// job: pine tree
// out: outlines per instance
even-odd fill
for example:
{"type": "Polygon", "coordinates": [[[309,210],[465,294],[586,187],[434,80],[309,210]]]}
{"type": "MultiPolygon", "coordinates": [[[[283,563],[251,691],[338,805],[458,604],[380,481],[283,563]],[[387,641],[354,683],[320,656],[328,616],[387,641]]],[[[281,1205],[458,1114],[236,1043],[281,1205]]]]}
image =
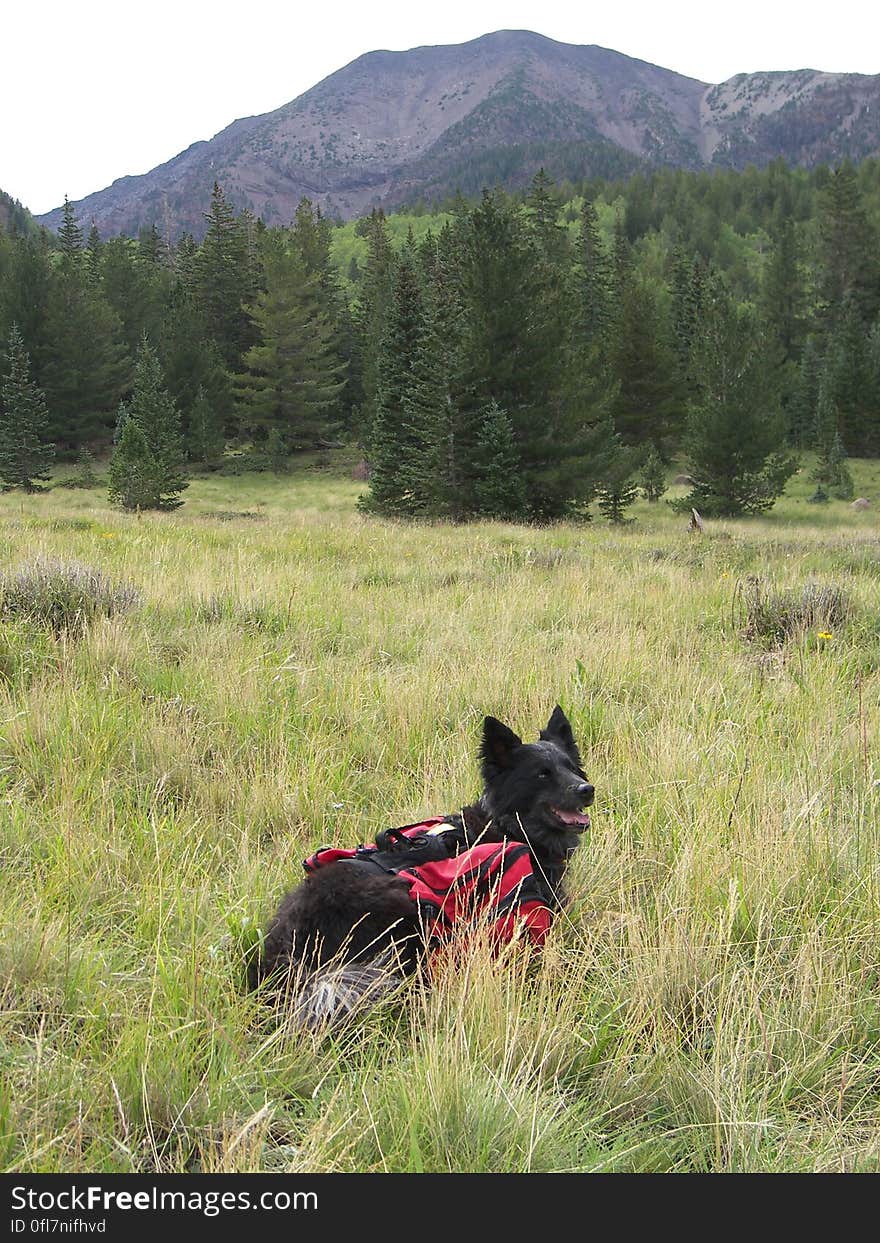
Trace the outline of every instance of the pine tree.
{"type": "Polygon", "coordinates": [[[93,220],[89,233],[85,253],[86,271],[91,284],[96,285],[100,282],[101,274],[102,245],[98,228],[93,220]]]}
{"type": "Polygon", "coordinates": [[[672,251],[672,276],[671,280],[673,348],[679,390],[686,395],[693,395],[691,362],[694,343],[698,334],[702,311],[704,276],[700,262],[689,254],[682,245],[677,245],[672,251]]]}
{"type": "Polygon", "coordinates": [[[504,194],[484,192],[481,203],[466,216],[463,252],[463,284],[468,313],[467,348],[468,386],[473,390],[475,410],[483,410],[494,399],[512,421],[518,443],[527,437],[538,400],[549,392],[553,357],[547,353],[537,312],[533,263],[520,219],[510,200],[504,194]]]}
{"type": "Polygon", "coordinates": [[[823,378],[838,412],[838,428],[847,452],[854,456],[871,456],[880,451],[880,419],[875,401],[876,385],[872,367],[868,330],[859,313],[855,298],[847,295],[828,340],[824,363],[823,378]]]}
{"type": "Polygon", "coordinates": [[[98,478],[95,472],[95,458],[88,446],[84,445],[80,449],[76,459],[78,469],[77,474],[71,479],[74,486],[81,488],[92,488],[98,484],[98,478]]]}
{"type": "Polygon", "coordinates": [[[594,202],[586,197],[581,210],[579,230],[575,255],[577,266],[575,270],[572,324],[572,342],[575,351],[587,353],[607,347],[613,315],[611,305],[612,297],[611,265],[599,232],[598,217],[594,202]]]}
{"type": "Polygon", "coordinates": [[[258,286],[257,261],[252,249],[247,221],[237,216],[219,184],[214,182],[210,208],[206,215],[207,229],[194,263],[195,293],[201,309],[208,334],[216,343],[226,366],[233,372],[241,370],[242,358],[256,340],[252,322],[245,308],[253,302],[258,286]]]}
{"type": "Polygon", "coordinates": [[[55,344],[55,354],[44,370],[57,441],[74,448],[87,441],[99,441],[105,439],[112,424],[112,411],[121,394],[130,385],[132,373],[131,357],[123,339],[123,327],[117,316],[97,292],[82,296],[78,288],[67,291],[60,290],[50,306],[48,325],[55,344]]]}
{"type": "Polygon", "coordinates": [[[223,438],[234,422],[235,406],[232,378],[224,365],[219,348],[209,335],[200,306],[194,294],[194,279],[186,258],[180,266],[176,266],[171,277],[160,334],[156,344],[168,388],[181,412],[187,455],[202,461],[203,446],[197,433],[193,442],[193,410],[200,388],[209,403],[213,421],[223,438]]]}
{"type": "Polygon", "coordinates": [[[186,438],[187,450],[189,459],[207,465],[211,465],[219,461],[224,452],[225,442],[222,420],[218,415],[203,387],[199,386],[195,399],[189,412],[188,425],[188,434],[186,438]]]}
{"type": "Polygon", "coordinates": [[[835,326],[848,299],[853,303],[861,320],[871,323],[880,308],[880,262],[876,230],[866,213],[854,165],[846,159],[828,179],[820,197],[819,230],[820,252],[820,296],[823,318],[829,327],[835,326]]]}
{"type": "Polygon", "coordinates": [[[818,483],[829,490],[832,495],[841,500],[851,500],[854,495],[854,483],[847,463],[846,456],[841,437],[837,434],[827,449],[821,450],[815,474],[818,483]]]}
{"type": "Polygon", "coordinates": [[[356,351],[354,325],[350,309],[342,291],[341,282],[331,254],[332,227],[319,208],[304,197],[298,205],[290,232],[291,244],[299,249],[307,274],[315,281],[315,295],[319,307],[332,329],[332,352],[342,365],[340,377],[343,382],[338,394],[332,414],[334,421],[345,430],[351,430],[353,413],[352,406],[357,396],[355,387],[350,381],[353,361],[356,351]]]}
{"type": "Polygon", "coordinates": [[[249,429],[264,437],[276,428],[289,451],[314,448],[336,433],[338,426],[338,397],[345,382],[344,365],[335,352],[334,329],[322,306],[317,275],[310,275],[296,247],[287,247],[284,234],[267,234],[263,244],[265,286],[248,309],[260,341],[244,355],[246,370],[237,379],[243,420],[249,429]]]}
{"type": "Polygon", "coordinates": [[[628,237],[624,218],[619,209],[616,213],[612,247],[611,264],[612,287],[618,301],[625,286],[631,278],[634,265],[632,245],[628,237]]]}
{"type": "Polygon", "coordinates": [[[78,222],[73,205],[65,195],[62,211],[62,222],[58,232],[58,245],[64,263],[77,263],[81,260],[82,245],[82,230],[78,222]]]}
{"type": "Polygon", "coordinates": [[[544,261],[560,272],[570,259],[567,228],[559,222],[560,206],[554,184],[542,167],[532,181],[524,202],[527,231],[539,249],[544,261]]]}
{"type": "Polygon", "coordinates": [[[809,448],[815,444],[816,416],[820,385],[824,366],[823,345],[819,337],[814,334],[808,337],[805,343],[800,362],[797,379],[787,410],[788,420],[788,437],[791,444],[798,449],[809,448]]]}
{"type": "Polygon", "coordinates": [[[410,378],[403,400],[405,421],[413,438],[412,486],[421,500],[423,513],[458,521],[478,511],[476,492],[476,441],[480,424],[466,400],[463,378],[466,319],[460,284],[460,240],[455,229],[447,222],[436,237],[429,234],[419,249],[422,295],[422,328],[414,353],[410,378]]]}
{"type": "Polygon", "coordinates": [[[581,212],[575,263],[571,281],[572,292],[566,355],[564,365],[566,379],[563,398],[570,434],[580,449],[572,462],[577,472],[567,480],[566,488],[580,517],[589,521],[588,505],[593,498],[603,470],[617,452],[617,441],[610,415],[619,395],[619,387],[609,364],[609,353],[616,321],[611,264],[599,233],[597,212],[591,199],[586,196],[581,212]]]}
{"type": "Polygon", "coordinates": [[[505,412],[494,401],[484,411],[481,417],[476,449],[478,472],[476,487],[477,513],[486,518],[518,522],[526,517],[527,511],[526,492],[511,422],[505,412]]]}
{"type": "Polygon", "coordinates": [[[854,493],[854,485],[846,460],[846,455],[840,432],[840,413],[834,395],[833,384],[827,372],[820,386],[816,412],[815,442],[817,446],[817,461],[812,475],[819,486],[818,490],[826,495],[830,493],[840,499],[851,499],[854,493]]]}
{"type": "Polygon", "coordinates": [[[644,459],[644,452],[640,447],[624,445],[618,441],[615,451],[605,466],[597,491],[597,503],[601,513],[612,523],[619,524],[626,521],[626,511],[638,497],[638,485],[636,473],[644,459]]]}
{"type": "Polygon", "coordinates": [[[566,319],[567,291],[557,278],[557,269],[532,241],[520,214],[506,195],[485,192],[480,204],[462,221],[462,287],[466,311],[462,375],[465,398],[462,405],[477,426],[481,411],[494,400],[504,410],[512,425],[527,495],[530,517],[544,521],[564,516],[576,498],[585,467],[587,427],[581,411],[568,400],[566,362],[568,338],[566,319]]]}
{"type": "Polygon", "coordinates": [[[44,395],[30,377],[30,359],[16,324],[12,326],[7,343],[7,371],[0,387],[0,479],[8,488],[19,487],[28,492],[40,490],[37,480],[46,480],[53,456],[52,447],[43,441],[48,422],[48,413],[44,395]]]}
{"type": "Polygon", "coordinates": [[[139,259],[149,266],[160,266],[167,262],[167,252],[166,247],[161,238],[154,222],[150,226],[142,228],[139,233],[137,250],[139,259]]]}
{"type": "Polygon", "coordinates": [[[410,512],[441,517],[461,517],[464,500],[461,488],[459,452],[461,447],[456,438],[456,413],[450,398],[448,374],[445,367],[446,359],[428,308],[424,306],[422,331],[414,349],[409,377],[402,390],[400,434],[401,445],[405,445],[406,458],[398,463],[396,486],[411,498],[410,512]]]}
{"type": "Polygon", "coordinates": [[[655,446],[652,445],[642,467],[639,478],[641,488],[647,500],[652,503],[658,501],[667,488],[664,464],[655,446]]]}
{"type": "Polygon", "coordinates": [[[868,335],[866,355],[866,397],[871,403],[874,413],[869,425],[869,437],[868,442],[872,456],[880,456],[880,317],[868,335]]]}
{"type": "Polygon", "coordinates": [[[148,340],[143,338],[136,362],[133,391],[128,403],[129,417],[134,419],[144,432],[149,446],[161,471],[165,491],[176,493],[186,487],[179,413],[173,400],[167,392],[159,360],[148,340]]]}
{"type": "Polygon", "coordinates": [[[283,474],[287,472],[289,464],[289,448],[283,432],[278,426],[272,426],[266,440],[266,459],[270,470],[277,474],[283,474]]]}
{"type": "Polygon", "coordinates": [[[768,361],[773,370],[772,383],[779,393],[787,425],[791,427],[796,417],[791,408],[798,404],[800,381],[799,364],[802,354],[807,326],[805,289],[800,260],[800,252],[793,222],[788,215],[776,221],[776,244],[765,267],[761,286],[760,311],[767,344],[768,361]]]}
{"type": "Polygon", "coordinates": [[[47,393],[51,417],[48,435],[60,449],[74,450],[85,442],[93,442],[109,435],[115,408],[131,380],[131,360],[123,340],[122,323],[107,302],[100,285],[92,282],[83,256],[81,233],[71,206],[67,201],[59,237],[61,258],[50,279],[47,293],[45,323],[45,358],[41,367],[41,382],[47,393]]]}
{"type": "Polygon", "coordinates": [[[761,306],[762,316],[771,340],[771,347],[776,356],[776,365],[780,368],[792,368],[798,363],[803,346],[806,324],[806,295],[801,267],[800,250],[793,222],[790,217],[785,217],[779,222],[776,243],[764,270],[761,291],[761,306]]]}
{"type": "Polygon", "coordinates": [[[679,441],[685,406],[678,383],[673,356],[654,292],[648,283],[633,274],[624,279],[611,357],[614,376],[619,386],[613,409],[615,427],[626,444],[654,443],[669,457],[679,441]]]}
{"type": "Polygon", "coordinates": [[[651,228],[654,220],[653,195],[653,181],[639,172],[630,178],[627,188],[626,202],[623,222],[627,239],[631,245],[635,245],[651,228]]]}
{"type": "Polygon", "coordinates": [[[134,357],[145,334],[153,341],[160,340],[168,308],[171,276],[169,271],[145,259],[136,245],[126,238],[113,238],[102,245],[100,262],[98,270],[101,295],[117,316],[122,325],[122,334],[129,353],[134,357]]]}
{"type": "Polygon", "coordinates": [[[691,406],[685,438],[685,450],[691,473],[696,482],[690,495],[674,507],[687,509],[694,506],[700,513],[732,516],[770,509],[796,467],[796,460],[785,454],[785,423],[772,390],[768,392],[765,348],[754,317],[736,307],[721,282],[715,282],[707,297],[703,326],[695,351],[694,371],[699,393],[691,406]]]}
{"type": "Polygon", "coordinates": [[[142,508],[172,509],[183,503],[178,495],[188,484],[184,467],[180,417],[175,403],[167,392],[159,360],[145,337],[138,352],[132,395],[127,405],[121,405],[117,422],[117,438],[113,462],[124,448],[120,464],[111,473],[111,494],[128,495],[122,482],[131,474],[132,484],[139,498],[137,504],[142,508]],[[137,436],[128,430],[130,422],[136,424],[146,447],[145,454],[137,436]]]}
{"type": "Polygon", "coordinates": [[[372,425],[377,413],[377,397],[379,382],[378,367],[392,303],[396,265],[386,218],[381,210],[374,209],[369,216],[358,222],[357,231],[367,242],[367,257],[362,273],[358,298],[352,311],[355,346],[351,378],[354,401],[360,400],[360,407],[354,414],[354,432],[363,446],[370,445],[372,438],[372,425]]]}
{"type": "MultiPolygon", "coordinates": [[[[314,205],[310,199],[303,197],[297,206],[290,232],[292,241],[296,244],[309,275],[318,277],[329,302],[338,298],[338,281],[330,260],[331,228],[329,221],[322,215],[320,208],[314,205]]],[[[324,309],[330,310],[329,305],[324,309]]]]}
{"type": "Polygon", "coordinates": [[[413,249],[405,247],[398,264],[391,308],[377,368],[376,412],[371,430],[369,457],[372,470],[369,497],[364,500],[365,507],[387,515],[411,515],[424,510],[425,498],[419,485],[424,471],[426,451],[430,453],[411,419],[410,397],[415,366],[425,328],[424,308],[413,249]]]}
{"type": "Polygon", "coordinates": [[[127,510],[161,508],[161,489],[158,466],[142,429],[135,419],[129,417],[125,407],[121,404],[119,412],[118,434],[109,470],[109,501],[127,510]]]}
{"type": "Polygon", "coordinates": [[[171,257],[171,267],[179,286],[183,287],[188,293],[195,293],[198,282],[199,248],[191,233],[183,233],[179,239],[171,257]]]}
{"type": "Polygon", "coordinates": [[[544,427],[522,424],[515,430],[531,512],[538,521],[563,517],[582,496],[581,484],[586,467],[584,447],[585,423],[594,424],[603,418],[608,376],[593,352],[582,351],[575,361],[571,344],[571,328],[575,315],[576,294],[572,283],[572,256],[567,227],[559,223],[559,202],[549,179],[542,170],[534,178],[525,201],[524,264],[522,272],[531,304],[530,325],[537,351],[544,352],[551,368],[545,374],[542,398],[536,412],[544,427]],[[557,452],[549,452],[548,433],[556,438],[557,452]],[[577,375],[570,374],[573,364],[577,375]],[[587,412],[588,401],[593,408],[587,412]]]}
{"type": "Polygon", "coordinates": [[[51,344],[47,331],[47,313],[52,273],[47,231],[42,230],[39,236],[18,236],[8,239],[7,261],[0,273],[0,341],[5,341],[13,323],[18,327],[30,357],[34,378],[41,387],[45,388],[44,371],[45,363],[51,344]]]}

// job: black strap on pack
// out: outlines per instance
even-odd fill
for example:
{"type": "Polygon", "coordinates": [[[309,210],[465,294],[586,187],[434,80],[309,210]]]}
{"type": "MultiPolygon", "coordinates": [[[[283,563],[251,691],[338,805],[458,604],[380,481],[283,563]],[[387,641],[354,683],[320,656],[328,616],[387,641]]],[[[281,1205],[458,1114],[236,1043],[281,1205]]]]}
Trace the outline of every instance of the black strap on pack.
{"type": "Polygon", "coordinates": [[[457,854],[468,845],[458,817],[450,817],[446,823],[408,835],[406,831],[420,826],[410,825],[382,830],[376,835],[376,848],[359,848],[357,858],[363,858],[392,874],[429,862],[446,859],[457,854]]]}

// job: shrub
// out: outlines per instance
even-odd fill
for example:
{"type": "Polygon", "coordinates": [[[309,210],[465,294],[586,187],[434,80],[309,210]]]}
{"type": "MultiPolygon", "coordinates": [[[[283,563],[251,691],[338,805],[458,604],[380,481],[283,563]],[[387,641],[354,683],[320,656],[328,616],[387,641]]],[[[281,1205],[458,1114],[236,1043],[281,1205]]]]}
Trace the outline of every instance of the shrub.
{"type": "Polygon", "coordinates": [[[750,639],[772,643],[780,643],[811,630],[832,630],[846,621],[853,612],[851,601],[846,592],[835,584],[807,583],[803,587],[780,591],[772,591],[758,578],[750,580],[745,599],[746,613],[745,635],[750,639]]]}
{"type": "Polygon", "coordinates": [[[115,584],[97,569],[78,563],[39,558],[33,562],[0,578],[0,617],[5,620],[20,619],[46,626],[57,636],[66,633],[80,633],[96,619],[126,612],[137,604],[139,599],[137,591],[130,584],[115,584]]]}

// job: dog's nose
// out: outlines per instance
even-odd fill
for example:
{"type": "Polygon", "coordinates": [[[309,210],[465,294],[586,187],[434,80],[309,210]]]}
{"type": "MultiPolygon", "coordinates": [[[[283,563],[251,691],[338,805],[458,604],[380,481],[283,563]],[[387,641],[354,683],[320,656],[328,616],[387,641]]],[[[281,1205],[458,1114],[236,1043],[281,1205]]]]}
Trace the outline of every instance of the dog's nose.
{"type": "Polygon", "coordinates": [[[593,803],[595,791],[594,786],[588,783],[584,783],[578,786],[577,791],[578,796],[584,805],[588,806],[593,803]]]}

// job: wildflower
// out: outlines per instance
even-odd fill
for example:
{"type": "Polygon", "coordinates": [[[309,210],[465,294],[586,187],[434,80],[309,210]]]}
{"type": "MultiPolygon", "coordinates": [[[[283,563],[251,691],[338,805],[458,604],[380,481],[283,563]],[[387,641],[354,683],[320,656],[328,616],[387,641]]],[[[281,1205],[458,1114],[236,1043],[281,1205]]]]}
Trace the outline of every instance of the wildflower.
{"type": "Polygon", "coordinates": [[[832,633],[826,630],[818,632],[817,637],[820,640],[827,641],[832,639],[833,637],[832,633]]]}

